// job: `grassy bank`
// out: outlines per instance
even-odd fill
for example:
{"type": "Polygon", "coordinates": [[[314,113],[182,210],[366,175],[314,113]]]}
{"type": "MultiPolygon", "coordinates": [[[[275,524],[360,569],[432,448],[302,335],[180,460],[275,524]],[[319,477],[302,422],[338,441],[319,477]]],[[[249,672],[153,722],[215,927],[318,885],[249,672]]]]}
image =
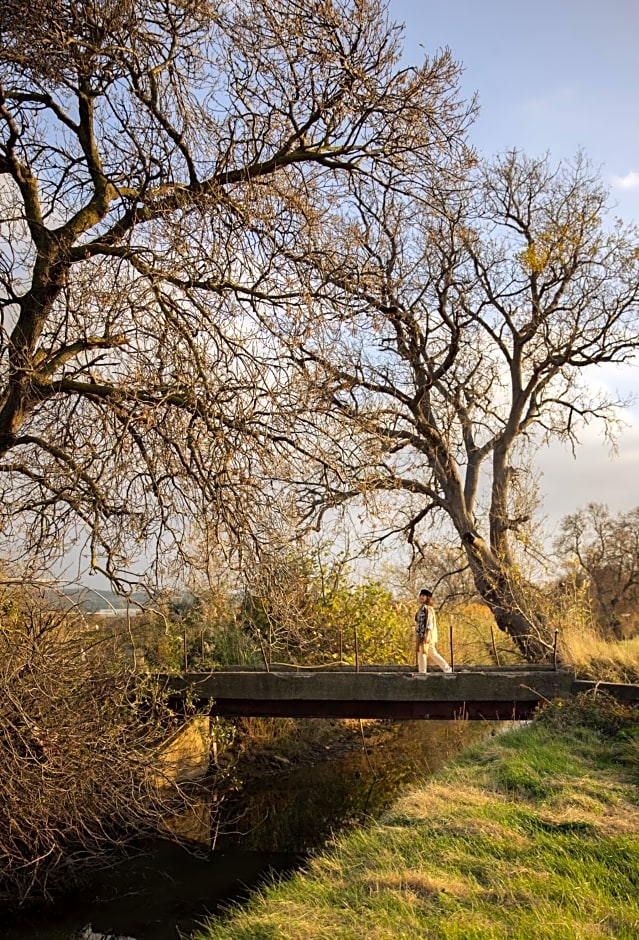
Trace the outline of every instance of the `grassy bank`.
{"type": "Polygon", "coordinates": [[[199,932],[199,940],[409,940],[426,937],[468,940],[511,938],[530,940],[612,937],[639,938],[639,729],[636,716],[613,705],[583,701],[549,706],[532,725],[505,733],[466,750],[454,763],[402,797],[380,821],[345,835],[288,882],[264,890],[245,908],[199,932]]]}

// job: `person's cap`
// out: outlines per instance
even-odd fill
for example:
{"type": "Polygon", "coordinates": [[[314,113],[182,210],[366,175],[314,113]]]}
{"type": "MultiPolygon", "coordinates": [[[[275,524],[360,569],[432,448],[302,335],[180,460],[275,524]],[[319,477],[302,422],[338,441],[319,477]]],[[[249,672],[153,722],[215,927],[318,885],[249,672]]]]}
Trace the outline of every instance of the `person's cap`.
{"type": "Polygon", "coordinates": [[[432,592],[428,589],[424,588],[420,590],[419,595],[420,596],[424,596],[431,597],[433,596],[432,592]]]}

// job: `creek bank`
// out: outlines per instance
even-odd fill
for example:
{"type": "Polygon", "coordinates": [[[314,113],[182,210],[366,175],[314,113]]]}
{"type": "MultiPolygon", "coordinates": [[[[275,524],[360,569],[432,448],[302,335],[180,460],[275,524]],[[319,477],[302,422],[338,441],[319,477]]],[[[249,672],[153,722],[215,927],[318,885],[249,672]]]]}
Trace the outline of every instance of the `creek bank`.
{"type": "Polygon", "coordinates": [[[234,780],[241,785],[248,785],[285,771],[311,766],[324,761],[337,759],[356,750],[389,740],[397,733],[398,723],[389,720],[306,718],[302,719],[239,719],[235,722],[232,743],[219,754],[213,774],[213,780],[218,775],[223,779],[234,780]]]}
{"type": "Polygon", "coordinates": [[[427,780],[406,789],[381,816],[340,835],[285,883],[263,890],[241,909],[197,932],[193,940],[235,940],[270,936],[283,940],[353,939],[448,940],[508,940],[513,937],[560,940],[579,937],[636,938],[639,934],[639,730],[637,712],[619,705],[588,701],[551,704],[532,722],[472,745],[427,780]]]}
{"type": "Polygon", "coordinates": [[[263,750],[252,748],[246,760],[236,765],[243,784],[235,793],[229,788],[222,809],[225,819],[231,821],[229,833],[223,822],[218,831],[216,845],[222,849],[230,845],[256,851],[290,851],[310,853],[320,850],[333,835],[376,816],[385,810],[409,783],[427,777],[470,742],[486,737],[501,727],[501,723],[373,720],[363,724],[351,720],[349,724],[339,726],[339,733],[326,729],[333,737],[329,744],[322,733],[308,748],[298,738],[292,741],[285,765],[273,761],[270,746],[263,750]]]}
{"type": "Polygon", "coordinates": [[[262,724],[259,742],[256,725],[251,744],[247,733],[235,747],[235,755],[227,755],[229,780],[238,782],[222,803],[226,815],[218,830],[206,823],[206,794],[197,787],[204,800],[199,844],[193,843],[190,850],[161,841],[85,888],[16,926],[0,926],[0,940],[73,940],[90,923],[94,932],[118,934],[141,940],[175,940],[176,935],[192,936],[195,928],[234,900],[243,904],[256,885],[276,874],[287,877],[338,832],[382,812],[412,780],[425,778],[475,736],[489,732],[477,722],[372,722],[364,725],[364,737],[358,720],[317,725],[318,719],[309,719],[308,740],[303,740],[301,727],[284,727],[282,718],[275,729],[262,724]],[[274,758],[279,755],[291,762],[283,765],[274,758]],[[273,733],[278,731],[282,740],[273,741],[273,733]]]}

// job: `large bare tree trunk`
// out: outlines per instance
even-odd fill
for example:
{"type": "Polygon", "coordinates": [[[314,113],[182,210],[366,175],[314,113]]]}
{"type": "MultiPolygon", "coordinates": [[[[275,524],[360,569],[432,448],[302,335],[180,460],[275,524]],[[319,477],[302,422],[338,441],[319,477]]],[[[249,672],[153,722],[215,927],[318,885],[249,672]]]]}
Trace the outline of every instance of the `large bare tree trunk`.
{"type": "Polygon", "coordinates": [[[531,583],[522,579],[507,560],[500,560],[482,538],[472,531],[463,533],[463,542],[478,592],[491,609],[498,627],[511,638],[523,656],[530,662],[545,662],[553,658],[554,648],[553,639],[554,633],[543,614],[540,593],[531,583]]]}

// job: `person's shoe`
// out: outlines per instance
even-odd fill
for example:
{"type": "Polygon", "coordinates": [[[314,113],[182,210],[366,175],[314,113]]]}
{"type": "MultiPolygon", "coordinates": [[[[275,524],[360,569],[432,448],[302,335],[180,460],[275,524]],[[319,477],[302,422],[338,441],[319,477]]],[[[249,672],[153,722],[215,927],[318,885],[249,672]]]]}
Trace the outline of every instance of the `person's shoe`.
{"type": "Polygon", "coordinates": [[[451,666],[447,666],[444,670],[444,673],[447,674],[452,674],[453,672],[453,670],[451,666]]]}

